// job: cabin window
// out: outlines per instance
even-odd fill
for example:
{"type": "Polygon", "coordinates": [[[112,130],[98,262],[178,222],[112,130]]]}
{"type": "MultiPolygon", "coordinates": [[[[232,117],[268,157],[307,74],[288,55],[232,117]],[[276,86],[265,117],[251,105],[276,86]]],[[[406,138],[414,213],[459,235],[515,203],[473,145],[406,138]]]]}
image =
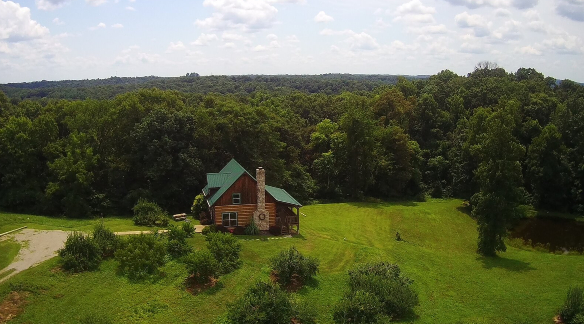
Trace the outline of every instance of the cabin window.
{"type": "Polygon", "coordinates": [[[241,204],[241,194],[239,193],[235,193],[233,194],[232,195],[232,204],[237,205],[241,204]]]}
{"type": "Polygon", "coordinates": [[[228,227],[234,227],[238,225],[237,216],[237,212],[228,212],[226,213],[222,213],[222,222],[223,226],[228,227]]]}

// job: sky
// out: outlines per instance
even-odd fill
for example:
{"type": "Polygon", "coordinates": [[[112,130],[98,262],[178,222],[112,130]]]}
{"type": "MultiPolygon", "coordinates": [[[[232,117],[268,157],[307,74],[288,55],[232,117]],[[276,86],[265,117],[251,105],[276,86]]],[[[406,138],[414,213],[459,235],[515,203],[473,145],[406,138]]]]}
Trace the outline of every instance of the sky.
{"type": "Polygon", "coordinates": [[[521,67],[532,67],[548,76],[584,82],[584,0],[254,0],[171,0],[36,0],[8,1],[0,0],[0,83],[56,80],[146,76],[179,76],[194,72],[204,75],[351,73],[360,74],[382,74],[429,75],[448,69],[460,75],[470,73],[479,61],[493,61],[511,73],[521,67]]]}

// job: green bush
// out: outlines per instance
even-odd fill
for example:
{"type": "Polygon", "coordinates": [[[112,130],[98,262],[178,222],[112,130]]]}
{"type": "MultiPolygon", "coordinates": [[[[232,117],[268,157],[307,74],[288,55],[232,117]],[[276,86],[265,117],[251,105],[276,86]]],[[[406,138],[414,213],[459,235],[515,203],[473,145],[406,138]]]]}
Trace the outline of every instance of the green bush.
{"type": "Polygon", "coordinates": [[[247,226],[246,227],[244,231],[245,235],[259,235],[260,233],[260,231],[258,227],[255,223],[253,217],[251,223],[247,226]]]}
{"type": "Polygon", "coordinates": [[[95,241],[91,238],[79,232],[74,232],[69,234],[66,241],[63,249],[59,250],[59,256],[61,257],[62,267],[66,270],[73,272],[78,272],[97,269],[101,261],[101,250],[95,241]]]}
{"type": "Polygon", "coordinates": [[[413,281],[406,277],[402,276],[398,265],[383,262],[379,262],[360,265],[349,271],[349,284],[351,292],[350,294],[354,294],[358,291],[369,292],[377,297],[381,303],[384,314],[392,318],[400,317],[408,313],[419,303],[417,294],[411,287],[413,281]]]}
{"type": "Polygon", "coordinates": [[[559,314],[563,322],[569,324],[573,324],[578,315],[584,316],[584,290],[580,287],[570,287],[567,294],[564,304],[560,310],[559,314]]]}
{"type": "Polygon", "coordinates": [[[310,324],[316,324],[316,320],[317,314],[315,308],[311,304],[304,302],[300,302],[297,300],[292,300],[293,312],[293,323],[310,324]]]}
{"type": "Polygon", "coordinates": [[[134,215],[133,220],[135,225],[151,226],[155,226],[164,227],[168,225],[169,219],[168,215],[155,203],[142,198],[141,197],[133,208],[134,215]]]}
{"type": "Polygon", "coordinates": [[[257,282],[240,298],[229,306],[227,317],[231,323],[244,324],[290,324],[294,314],[292,304],[289,299],[288,295],[277,286],[270,283],[261,282],[257,282]]]}
{"type": "Polygon", "coordinates": [[[106,258],[113,257],[115,251],[119,245],[119,239],[114,232],[104,226],[103,222],[99,222],[94,228],[92,233],[92,237],[93,241],[97,244],[100,249],[102,258],[106,258]]]}
{"type": "Polygon", "coordinates": [[[187,254],[192,251],[192,248],[186,243],[187,233],[180,227],[175,226],[171,224],[168,228],[167,239],[167,250],[168,254],[174,258],[178,258],[183,256],[187,254]]]}
{"type": "Polygon", "coordinates": [[[191,211],[194,215],[195,219],[201,219],[200,216],[202,212],[206,212],[208,211],[208,207],[207,203],[203,194],[201,193],[201,194],[197,195],[194,200],[191,209],[191,211]]]}
{"type": "Polygon", "coordinates": [[[202,234],[204,235],[208,235],[210,233],[214,233],[218,232],[217,226],[214,224],[210,224],[212,225],[209,225],[204,228],[203,227],[202,234]]]}
{"type": "Polygon", "coordinates": [[[79,322],[81,324],[112,324],[113,322],[109,317],[108,315],[94,313],[90,313],[82,318],[79,322]]]}
{"type": "Polygon", "coordinates": [[[333,318],[335,323],[373,323],[378,322],[380,315],[382,312],[382,305],[378,298],[373,294],[365,291],[358,291],[345,297],[335,307],[333,311],[333,318]]]}
{"type": "Polygon", "coordinates": [[[315,258],[303,256],[295,247],[291,247],[287,250],[281,251],[277,256],[273,257],[270,261],[273,270],[277,273],[280,283],[287,284],[291,282],[293,276],[296,276],[303,282],[309,279],[318,272],[319,261],[315,258]]]}
{"type": "Polygon", "coordinates": [[[215,258],[212,253],[207,250],[198,251],[191,253],[185,257],[184,262],[187,268],[189,275],[193,275],[195,281],[200,283],[204,283],[208,282],[211,278],[217,276],[219,267],[219,263],[215,258]]]}
{"type": "Polygon", "coordinates": [[[575,315],[569,324],[584,324],[584,313],[578,313],[580,314],[575,315]]]}
{"type": "Polygon", "coordinates": [[[219,263],[220,267],[220,273],[225,274],[237,269],[241,265],[240,254],[242,246],[238,239],[231,234],[225,233],[209,233],[206,237],[208,249],[219,263]]]}
{"type": "Polygon", "coordinates": [[[119,263],[119,268],[121,272],[126,274],[133,279],[142,279],[154,274],[158,271],[158,267],[163,265],[165,262],[166,248],[164,242],[154,235],[149,235],[141,234],[128,237],[127,240],[123,241],[122,247],[115,252],[115,258],[119,263]]]}
{"type": "Polygon", "coordinates": [[[187,237],[191,238],[194,237],[195,231],[195,229],[192,223],[184,221],[181,226],[182,230],[186,233],[187,237]]]}

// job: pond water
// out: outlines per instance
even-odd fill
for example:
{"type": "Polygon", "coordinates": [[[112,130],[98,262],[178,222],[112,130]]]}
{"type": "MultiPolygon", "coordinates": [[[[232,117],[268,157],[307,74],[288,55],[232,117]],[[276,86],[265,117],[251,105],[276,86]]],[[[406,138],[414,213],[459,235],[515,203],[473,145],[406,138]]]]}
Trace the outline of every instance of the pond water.
{"type": "Polygon", "coordinates": [[[568,250],[573,251],[584,252],[584,222],[580,222],[572,219],[537,217],[533,218],[519,220],[509,235],[513,238],[521,238],[527,243],[533,246],[538,245],[545,245],[551,252],[568,250]]]}

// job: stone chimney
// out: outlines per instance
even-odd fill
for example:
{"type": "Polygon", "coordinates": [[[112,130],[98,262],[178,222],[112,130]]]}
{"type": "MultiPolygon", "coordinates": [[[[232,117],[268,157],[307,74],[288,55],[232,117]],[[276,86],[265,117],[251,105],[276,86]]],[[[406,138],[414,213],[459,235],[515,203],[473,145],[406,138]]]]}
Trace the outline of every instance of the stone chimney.
{"type": "Polygon", "coordinates": [[[256,171],[257,191],[257,205],[256,210],[253,215],[254,220],[256,224],[260,230],[265,231],[269,230],[269,214],[265,207],[265,171],[262,167],[258,167],[256,171]]]}

